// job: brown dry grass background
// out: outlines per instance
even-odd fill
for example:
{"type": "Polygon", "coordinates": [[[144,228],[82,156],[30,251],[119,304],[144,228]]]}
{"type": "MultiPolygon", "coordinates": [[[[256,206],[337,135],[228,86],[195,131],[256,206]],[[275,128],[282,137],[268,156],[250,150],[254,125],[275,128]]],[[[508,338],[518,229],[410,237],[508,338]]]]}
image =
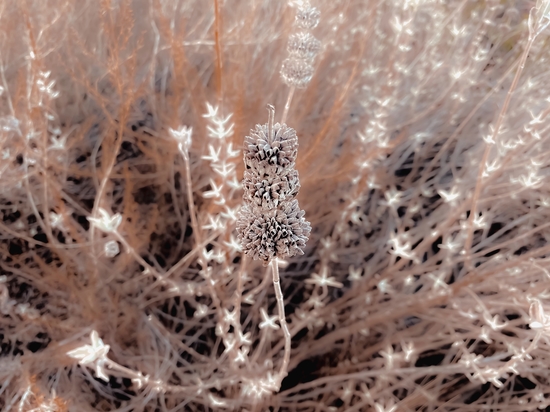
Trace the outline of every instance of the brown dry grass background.
{"type": "Polygon", "coordinates": [[[292,344],[289,372],[279,391],[268,386],[283,357],[282,331],[261,324],[276,314],[275,295],[262,265],[244,258],[235,243],[235,215],[241,203],[242,154],[231,157],[251,128],[267,121],[266,103],[274,105],[280,117],[290,92],[278,75],[300,2],[249,0],[100,0],[7,0],[0,3],[0,410],[5,411],[267,411],[523,411],[547,408],[550,391],[548,376],[550,319],[548,246],[549,168],[548,4],[544,1],[343,0],[311,2],[321,13],[321,24],[311,32],[323,43],[311,82],[294,93],[286,123],[298,132],[300,148],[296,165],[302,187],[298,198],[313,229],[304,256],[289,259],[280,269],[292,344]],[[69,355],[76,349],[88,350],[94,330],[109,351],[84,363],[69,355]],[[191,126],[192,142],[187,165],[169,131],[191,126]],[[115,232],[102,231],[96,223],[103,211],[122,220],[115,232]],[[225,177],[218,172],[220,164],[231,171],[225,177]],[[219,154],[218,164],[208,159],[213,152],[219,154]],[[207,195],[220,187],[217,198],[207,195]]]}

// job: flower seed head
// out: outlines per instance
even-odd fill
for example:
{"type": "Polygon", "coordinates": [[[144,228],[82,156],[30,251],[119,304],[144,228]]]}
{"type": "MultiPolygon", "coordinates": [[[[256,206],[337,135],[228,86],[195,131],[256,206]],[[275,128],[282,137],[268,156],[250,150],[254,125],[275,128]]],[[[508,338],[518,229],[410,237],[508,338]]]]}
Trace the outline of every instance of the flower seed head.
{"type": "Polygon", "coordinates": [[[285,202],[278,208],[267,210],[245,204],[240,210],[237,225],[238,238],[242,245],[244,253],[255,259],[261,260],[266,264],[273,258],[285,259],[285,258],[303,254],[303,249],[308,239],[311,229],[310,224],[304,218],[305,212],[299,209],[298,201],[294,199],[290,202],[285,202]]]}
{"type": "Polygon", "coordinates": [[[296,23],[300,28],[308,30],[314,29],[319,24],[320,18],[320,12],[317,8],[307,5],[306,6],[299,8],[296,17],[296,23]]]}
{"type": "Polygon", "coordinates": [[[269,116],[267,124],[256,126],[245,139],[244,161],[246,166],[243,182],[243,197],[244,203],[237,216],[237,227],[238,239],[244,252],[256,260],[262,260],[265,265],[274,258],[284,259],[302,253],[311,230],[310,224],[304,219],[305,212],[299,208],[298,202],[295,198],[300,188],[298,172],[294,168],[298,145],[296,131],[285,124],[274,123],[275,108],[268,104],[269,116]]]}
{"type": "Polygon", "coordinates": [[[282,79],[288,86],[300,88],[306,87],[312,77],[314,72],[314,68],[307,60],[291,57],[284,60],[280,72],[282,79]]]}
{"type": "Polygon", "coordinates": [[[290,35],[289,38],[287,48],[289,54],[296,57],[300,59],[313,59],[321,49],[321,42],[314,37],[310,34],[306,32],[301,32],[290,35]]]}
{"type": "Polygon", "coordinates": [[[283,124],[277,123],[273,125],[273,135],[271,140],[269,134],[269,124],[257,125],[255,129],[250,131],[250,136],[245,136],[244,161],[247,169],[253,171],[261,177],[268,175],[274,175],[284,173],[292,169],[297,156],[298,142],[295,130],[283,124]]]}
{"type": "Polygon", "coordinates": [[[275,175],[271,178],[265,178],[252,171],[245,171],[243,182],[243,186],[244,192],[243,199],[256,207],[260,207],[266,209],[272,209],[278,207],[280,203],[291,200],[297,195],[300,187],[298,172],[292,168],[287,174],[275,175]]]}

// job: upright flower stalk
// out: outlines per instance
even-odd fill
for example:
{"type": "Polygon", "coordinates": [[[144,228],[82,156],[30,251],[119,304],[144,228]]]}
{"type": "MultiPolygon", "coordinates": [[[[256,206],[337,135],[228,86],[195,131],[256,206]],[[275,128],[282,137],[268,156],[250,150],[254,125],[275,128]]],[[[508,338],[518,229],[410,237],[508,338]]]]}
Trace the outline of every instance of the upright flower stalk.
{"type": "Polygon", "coordinates": [[[312,78],[314,71],[313,65],[315,58],[321,49],[321,42],[309,32],[318,26],[320,18],[320,12],[316,7],[312,7],[307,0],[299,4],[295,20],[295,31],[289,37],[287,45],[288,57],[283,61],[280,72],[282,81],[290,87],[282,118],[281,123],[285,123],[293,96],[295,88],[305,88],[312,78]]]}
{"type": "Polygon", "coordinates": [[[257,125],[245,139],[244,150],[244,161],[246,168],[243,181],[243,205],[239,213],[237,223],[238,239],[242,246],[244,253],[256,260],[262,260],[265,267],[271,265],[281,327],[285,338],[285,352],[279,375],[278,387],[286,374],[290,356],[290,345],[291,337],[286,322],[284,308],[284,299],[280,286],[277,260],[302,254],[311,230],[310,224],[304,218],[305,212],[299,208],[298,202],[295,198],[300,188],[298,172],[294,168],[297,154],[298,142],[295,130],[284,124],[274,123],[275,111],[273,106],[268,105],[269,117],[267,124],[257,125]]]}

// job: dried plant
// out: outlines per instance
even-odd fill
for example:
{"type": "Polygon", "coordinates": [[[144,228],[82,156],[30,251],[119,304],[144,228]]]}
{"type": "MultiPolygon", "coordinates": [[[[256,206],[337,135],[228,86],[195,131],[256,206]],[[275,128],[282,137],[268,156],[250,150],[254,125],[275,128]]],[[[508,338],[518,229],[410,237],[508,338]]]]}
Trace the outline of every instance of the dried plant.
{"type": "Polygon", "coordinates": [[[237,225],[238,239],[242,246],[244,253],[256,260],[262,260],[266,267],[270,262],[279,315],[279,319],[285,340],[285,350],[279,374],[276,378],[273,390],[279,390],[283,379],[287,374],[291,348],[291,335],[286,322],[283,296],[280,284],[278,261],[298,255],[302,255],[311,230],[310,224],[304,218],[305,212],[299,208],[298,202],[295,198],[299,188],[298,174],[294,167],[297,154],[298,143],[295,131],[284,124],[274,124],[275,108],[268,104],[269,122],[262,126],[258,125],[245,139],[244,160],[247,169],[244,177],[243,196],[244,204],[240,210],[237,225]]]}
{"type": "Polygon", "coordinates": [[[178,0],[7,0],[0,2],[0,408],[1,412],[92,411],[508,411],[546,410],[550,406],[550,312],[550,81],[548,72],[550,9],[548,0],[300,0],[280,1],[178,0]],[[266,104],[272,105],[267,123],[262,124],[266,104]]]}
{"type": "Polygon", "coordinates": [[[284,124],[274,123],[275,107],[269,106],[270,114],[269,122],[262,126],[258,125],[245,139],[244,160],[246,167],[243,184],[243,196],[244,204],[240,211],[237,226],[238,237],[244,252],[256,260],[261,260],[266,264],[273,259],[284,259],[298,255],[302,255],[311,229],[309,223],[304,218],[305,212],[299,208],[298,202],[295,198],[300,186],[297,172],[294,168],[298,146],[298,141],[295,131],[284,124]]]}

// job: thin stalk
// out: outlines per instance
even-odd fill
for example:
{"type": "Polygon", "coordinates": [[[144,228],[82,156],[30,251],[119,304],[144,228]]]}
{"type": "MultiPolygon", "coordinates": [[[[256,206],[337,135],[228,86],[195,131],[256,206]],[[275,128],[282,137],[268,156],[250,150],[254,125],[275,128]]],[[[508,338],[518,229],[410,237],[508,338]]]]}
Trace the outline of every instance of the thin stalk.
{"type": "Polygon", "coordinates": [[[279,387],[287,373],[287,371],[290,359],[291,345],[291,335],[287,325],[284,306],[284,299],[280,285],[278,262],[277,258],[271,259],[271,263],[273,278],[273,284],[277,301],[279,321],[284,335],[284,352],[283,361],[280,368],[278,379],[278,385],[279,387]]]}
{"type": "Polygon", "coordinates": [[[291,103],[295,89],[295,88],[296,87],[292,86],[289,91],[289,92],[285,106],[281,121],[281,124],[284,124],[288,115],[291,103]]]}
{"type": "Polygon", "coordinates": [[[241,307],[243,288],[243,275],[246,265],[246,259],[244,255],[241,258],[241,264],[237,276],[237,285],[235,293],[235,303],[234,303],[236,314],[236,319],[240,322],[241,311],[241,307]]]}
{"type": "Polygon", "coordinates": [[[222,74],[223,66],[222,56],[221,35],[221,24],[220,5],[218,0],[214,0],[214,14],[215,18],[214,27],[215,47],[216,59],[216,66],[215,70],[216,80],[216,92],[218,100],[218,105],[221,107],[223,100],[223,86],[222,82],[223,78],[222,74]]]}
{"type": "MultiPolygon", "coordinates": [[[[193,200],[192,190],[191,173],[190,169],[188,152],[184,150],[179,150],[184,160],[186,174],[186,180],[188,203],[189,210],[195,242],[195,248],[198,249],[201,242],[201,236],[199,232],[199,228],[195,210],[194,199],[193,200]]],[[[222,308],[221,303],[211,282],[208,279],[207,283],[207,287],[211,296],[213,306],[216,310],[219,318],[223,318],[222,308]]],[[[201,267],[205,269],[209,266],[203,257],[199,254],[198,262],[201,267]]]]}
{"type": "Polygon", "coordinates": [[[523,72],[524,66],[535,37],[530,34],[526,47],[521,57],[520,62],[511,85],[509,89],[493,130],[491,138],[485,145],[485,149],[480,163],[475,187],[471,202],[470,213],[468,221],[466,240],[465,239],[464,250],[467,255],[466,266],[467,270],[471,270],[471,250],[473,238],[473,228],[474,222],[477,212],[477,205],[482,189],[482,176],[492,147],[490,141],[495,142],[503,122],[512,96],[518,84],[521,73],[523,72]]]}
{"type": "Polygon", "coordinates": [[[273,127],[274,121],[275,109],[273,105],[269,104],[268,103],[267,108],[269,113],[268,118],[268,143],[270,144],[273,142],[274,138],[274,134],[273,127]]]}
{"type": "MultiPolygon", "coordinates": [[[[199,254],[197,258],[198,264],[205,270],[200,272],[207,281],[207,289],[210,294],[212,301],[212,306],[216,311],[219,318],[223,317],[221,302],[211,281],[208,269],[208,263],[200,252],[202,249],[202,234],[200,233],[196,210],[193,197],[193,190],[191,178],[190,159],[188,149],[185,145],[178,145],[180,153],[184,159],[184,163],[186,179],[187,198],[190,217],[194,238],[194,246],[193,250],[199,251],[199,254]]],[[[165,278],[176,269],[174,267],[179,265],[181,261],[161,277],[157,278],[157,280],[163,283],[165,278]]],[[[178,290],[177,284],[173,289],[178,290]]]]}
{"type": "Polygon", "coordinates": [[[191,222],[192,227],[196,245],[201,244],[201,239],[198,228],[198,223],[196,215],[192,189],[191,174],[189,162],[189,155],[183,150],[180,151],[184,160],[186,178],[187,194],[188,204],[191,222]]]}

